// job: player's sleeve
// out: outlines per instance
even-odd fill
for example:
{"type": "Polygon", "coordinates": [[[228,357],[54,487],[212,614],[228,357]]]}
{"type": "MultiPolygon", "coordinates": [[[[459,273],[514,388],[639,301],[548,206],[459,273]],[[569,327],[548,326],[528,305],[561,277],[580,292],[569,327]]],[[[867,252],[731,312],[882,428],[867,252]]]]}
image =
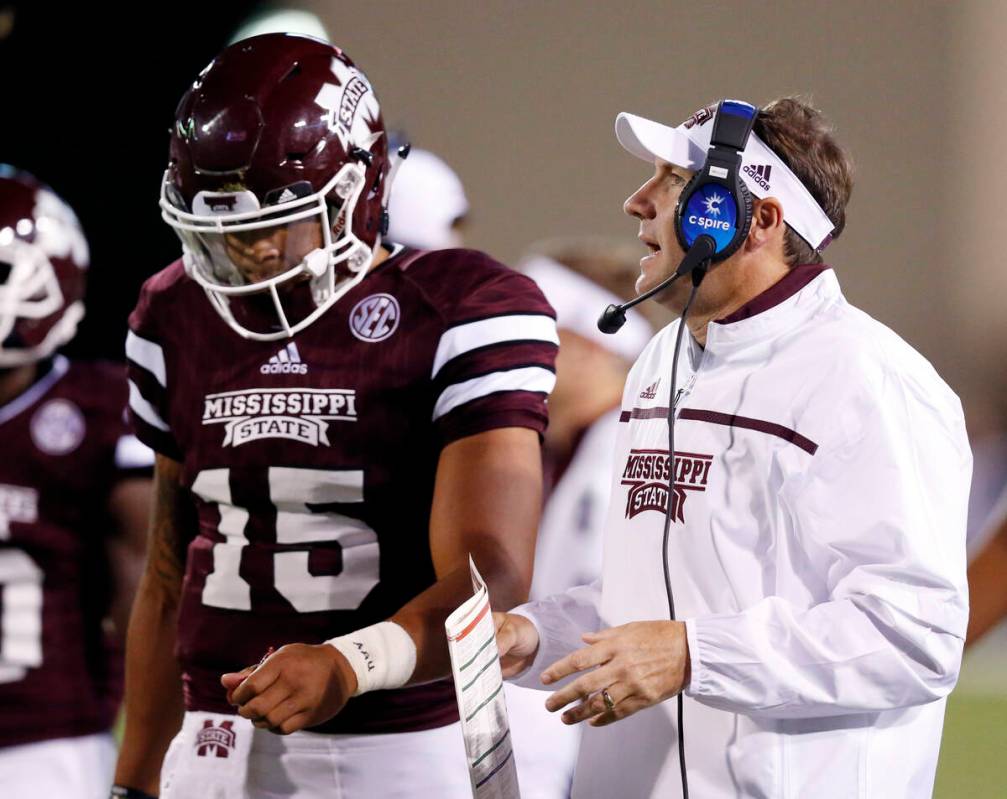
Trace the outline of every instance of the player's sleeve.
{"type": "Polygon", "coordinates": [[[532,664],[522,673],[513,677],[508,681],[523,687],[553,691],[580,675],[575,674],[559,682],[546,686],[542,684],[540,677],[545,669],[560,659],[585,646],[581,637],[584,632],[600,630],[603,626],[599,612],[601,595],[601,577],[589,584],[574,587],[564,592],[519,606],[508,612],[523,616],[533,623],[539,635],[539,649],[532,664]]]}
{"type": "MultiPolygon", "coordinates": [[[[156,292],[151,286],[153,278],[144,285],[137,305],[130,316],[126,344],[129,390],[128,401],[129,417],[138,442],[159,453],[176,460],[182,460],[182,453],[168,421],[168,373],[162,328],[156,309],[156,292]]],[[[136,450],[126,443],[123,450],[123,458],[135,456],[136,450]]]]}
{"type": "Polygon", "coordinates": [[[797,607],[781,597],[769,597],[739,613],[686,619],[692,674],[687,694],[710,706],[744,714],[780,718],[833,716],[921,705],[948,695],[957,680],[968,616],[965,553],[965,525],[972,460],[959,401],[943,384],[922,384],[888,374],[878,392],[838,402],[833,426],[844,433],[836,445],[820,448],[806,471],[783,484],[780,495],[791,533],[790,547],[808,574],[809,592],[822,591],[818,604],[797,607]]]}
{"type": "Polygon", "coordinates": [[[120,390],[115,393],[118,398],[116,405],[111,409],[113,415],[111,451],[111,461],[113,481],[131,477],[151,477],[154,465],[154,451],[136,436],[130,424],[127,394],[122,389],[123,384],[127,382],[124,368],[116,364],[113,376],[120,390]]]}
{"type": "Polygon", "coordinates": [[[519,273],[501,268],[488,279],[475,287],[450,310],[447,325],[438,342],[431,374],[434,395],[432,419],[442,445],[464,437],[502,427],[525,427],[543,433],[547,424],[546,400],[555,383],[555,360],[558,344],[554,312],[534,282],[519,273]]]}

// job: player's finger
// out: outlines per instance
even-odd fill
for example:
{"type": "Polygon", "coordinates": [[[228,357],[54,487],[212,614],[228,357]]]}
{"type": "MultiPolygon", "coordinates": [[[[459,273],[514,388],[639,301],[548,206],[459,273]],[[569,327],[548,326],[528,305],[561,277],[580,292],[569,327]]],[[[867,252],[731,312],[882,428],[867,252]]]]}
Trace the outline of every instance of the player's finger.
{"type": "Polygon", "coordinates": [[[230,703],[230,695],[233,690],[238,687],[245,678],[254,670],[255,666],[249,666],[237,672],[227,673],[221,675],[220,679],[221,685],[228,691],[228,700],[230,703]]]}
{"type": "Polygon", "coordinates": [[[596,644],[578,650],[554,663],[543,672],[541,679],[544,684],[550,684],[572,674],[607,662],[611,659],[612,653],[609,647],[603,644],[596,644]]]}
{"type": "Polygon", "coordinates": [[[278,704],[269,711],[264,720],[268,729],[275,729],[280,728],[282,724],[293,717],[307,711],[302,704],[296,697],[289,697],[278,704]]]}
{"type": "Polygon", "coordinates": [[[303,712],[294,715],[288,718],[277,727],[270,729],[271,732],[282,735],[286,735],[303,729],[311,723],[311,718],[309,712],[303,712]]]}
{"type": "Polygon", "coordinates": [[[495,629],[498,633],[502,626],[506,623],[507,619],[507,614],[503,612],[494,612],[492,613],[495,629]]]}
{"type": "Polygon", "coordinates": [[[266,661],[252,672],[232,693],[232,704],[244,705],[257,695],[261,694],[275,682],[282,674],[281,663],[266,661]]]}
{"type": "Polygon", "coordinates": [[[255,721],[264,718],[277,706],[293,694],[290,687],[282,681],[275,682],[261,694],[253,697],[249,702],[238,706],[238,713],[245,718],[255,721]]]}
{"type": "Polygon", "coordinates": [[[585,701],[593,694],[607,687],[615,680],[609,669],[600,668],[583,675],[549,696],[545,704],[546,708],[551,712],[558,710],[577,700],[585,701]]]}

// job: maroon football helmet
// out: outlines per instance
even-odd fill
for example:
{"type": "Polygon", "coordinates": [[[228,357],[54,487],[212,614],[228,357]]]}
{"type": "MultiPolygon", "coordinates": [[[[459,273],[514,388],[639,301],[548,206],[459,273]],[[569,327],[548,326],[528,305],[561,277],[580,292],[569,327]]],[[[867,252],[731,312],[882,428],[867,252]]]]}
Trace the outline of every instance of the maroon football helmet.
{"type": "Polygon", "coordinates": [[[366,77],[339,48],[311,38],[286,34],[265,34],[230,45],[199,76],[178,105],[160,203],[163,218],[180,235],[187,273],[204,288],[214,307],[234,330],[248,339],[271,340],[291,336],[311,323],[366,274],[381,238],[389,178],[388,146],[378,102],[366,77]],[[248,316],[236,312],[235,299],[252,295],[266,296],[271,322],[265,329],[252,329],[248,316]],[[307,299],[292,316],[290,297],[298,291],[307,299]]]}
{"type": "Polygon", "coordinates": [[[74,211],[52,191],[28,173],[6,165],[0,165],[0,369],[31,363],[46,357],[72,338],[84,313],[83,301],[86,269],[89,263],[88,246],[74,211]]]}

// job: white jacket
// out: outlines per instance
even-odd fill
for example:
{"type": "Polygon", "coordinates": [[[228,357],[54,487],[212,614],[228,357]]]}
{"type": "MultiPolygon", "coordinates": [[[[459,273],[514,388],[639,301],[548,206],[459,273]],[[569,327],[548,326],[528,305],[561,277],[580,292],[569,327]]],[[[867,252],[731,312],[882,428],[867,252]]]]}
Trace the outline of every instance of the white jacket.
{"type": "MultiPolygon", "coordinates": [[[[727,322],[709,324],[705,351],[686,334],[679,369],[680,398],[677,404],[675,518],[668,554],[678,618],[686,620],[692,674],[685,698],[684,726],[691,797],[895,798],[931,796],[946,697],[957,679],[968,614],[964,541],[971,459],[960,402],[925,359],[887,328],[845,302],[833,271],[801,266],[727,322]]],[[[543,640],[535,663],[516,682],[541,688],[537,677],[546,666],[582,645],[579,632],[668,616],[660,553],[666,491],[668,385],[677,321],[658,334],[633,367],[624,394],[601,581],[518,609],[534,621],[543,640]]],[[[573,796],[604,799],[681,796],[675,699],[602,729],[585,727],[573,796]]]]}

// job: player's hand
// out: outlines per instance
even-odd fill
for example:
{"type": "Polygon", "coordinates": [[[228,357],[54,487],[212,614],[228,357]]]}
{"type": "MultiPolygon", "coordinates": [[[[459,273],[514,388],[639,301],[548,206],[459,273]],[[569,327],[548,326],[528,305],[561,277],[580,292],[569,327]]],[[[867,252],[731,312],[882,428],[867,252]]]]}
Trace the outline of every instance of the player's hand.
{"type": "Polygon", "coordinates": [[[649,621],[631,623],[583,635],[583,640],[590,645],[576,651],[553,664],[543,672],[542,682],[549,685],[577,672],[585,673],[551,695],[546,702],[546,709],[555,712],[576,701],[580,703],[563,713],[562,720],[565,724],[574,724],[589,719],[592,726],[605,726],[676,695],[687,685],[691,673],[685,623],[677,621],[649,621]],[[606,706],[603,690],[607,691],[614,705],[611,709],[606,706]]]}
{"type": "Polygon", "coordinates": [[[496,629],[496,636],[503,677],[508,678],[521,673],[531,665],[538,651],[539,641],[538,633],[533,623],[522,615],[494,612],[493,616],[496,629]]]}
{"type": "Polygon", "coordinates": [[[282,647],[259,665],[238,672],[221,675],[221,684],[228,690],[228,701],[235,706],[240,715],[251,720],[256,727],[281,734],[286,734],[323,723],[338,713],[357,688],[356,677],[348,661],[338,650],[328,644],[318,645],[291,644],[282,647]]]}

